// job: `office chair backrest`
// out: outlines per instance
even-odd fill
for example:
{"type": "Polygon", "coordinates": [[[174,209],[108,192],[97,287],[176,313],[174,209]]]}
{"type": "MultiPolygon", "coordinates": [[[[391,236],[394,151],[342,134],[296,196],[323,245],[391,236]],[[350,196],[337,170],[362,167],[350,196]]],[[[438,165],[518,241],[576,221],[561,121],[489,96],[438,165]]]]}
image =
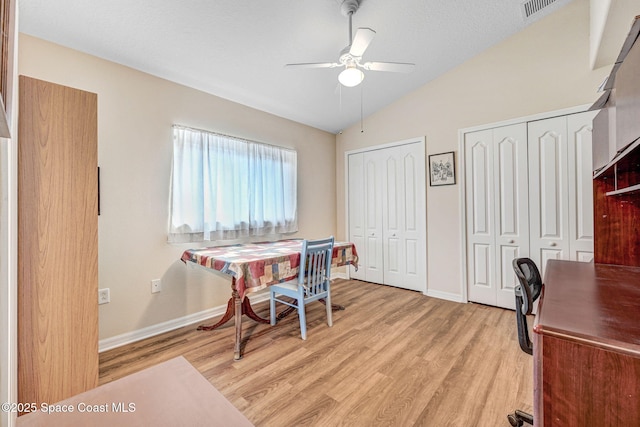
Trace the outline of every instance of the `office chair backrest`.
{"type": "Polygon", "coordinates": [[[334,236],[328,238],[317,240],[305,240],[302,247],[299,272],[298,283],[305,286],[305,296],[311,296],[326,291],[330,275],[331,264],[334,241],[334,236]]]}
{"type": "Polygon", "coordinates": [[[516,275],[518,279],[519,283],[514,289],[516,304],[516,315],[519,343],[522,350],[529,354],[533,354],[533,347],[529,336],[526,315],[532,314],[533,304],[539,297],[542,289],[542,281],[540,273],[534,262],[528,258],[515,258],[512,263],[516,275]]]}
{"type": "Polygon", "coordinates": [[[540,295],[542,287],[542,279],[539,270],[533,261],[528,258],[517,258],[513,260],[513,267],[516,275],[519,281],[519,285],[516,286],[515,291],[516,295],[521,295],[523,300],[522,311],[525,315],[531,315],[533,308],[533,303],[540,295]]]}

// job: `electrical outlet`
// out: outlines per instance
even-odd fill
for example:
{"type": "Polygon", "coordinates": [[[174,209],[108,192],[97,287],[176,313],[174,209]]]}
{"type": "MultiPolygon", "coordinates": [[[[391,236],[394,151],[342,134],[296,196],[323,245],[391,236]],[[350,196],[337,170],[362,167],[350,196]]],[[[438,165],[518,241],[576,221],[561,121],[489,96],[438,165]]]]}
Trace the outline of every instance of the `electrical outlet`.
{"type": "Polygon", "coordinates": [[[151,280],[151,293],[157,293],[161,291],[161,280],[159,279],[153,279],[155,280],[151,280]]]}
{"type": "Polygon", "coordinates": [[[98,289],[98,304],[105,304],[110,302],[110,289],[108,288],[98,289]]]}

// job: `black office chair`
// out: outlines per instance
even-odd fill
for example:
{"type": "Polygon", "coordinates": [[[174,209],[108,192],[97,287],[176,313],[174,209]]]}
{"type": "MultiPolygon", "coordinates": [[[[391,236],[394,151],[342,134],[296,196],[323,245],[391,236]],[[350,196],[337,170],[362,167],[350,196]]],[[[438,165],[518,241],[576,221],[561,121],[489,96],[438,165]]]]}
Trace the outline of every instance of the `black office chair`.
{"type": "MultiPolygon", "coordinates": [[[[529,336],[526,316],[531,314],[533,309],[533,303],[539,298],[542,288],[542,281],[540,273],[534,262],[528,258],[515,258],[512,263],[516,275],[518,279],[519,283],[514,290],[515,295],[516,315],[519,345],[523,351],[531,355],[533,354],[533,347],[529,336]]],[[[508,415],[508,420],[512,426],[516,427],[523,426],[524,422],[533,425],[533,415],[517,410],[513,413],[508,415]]]]}

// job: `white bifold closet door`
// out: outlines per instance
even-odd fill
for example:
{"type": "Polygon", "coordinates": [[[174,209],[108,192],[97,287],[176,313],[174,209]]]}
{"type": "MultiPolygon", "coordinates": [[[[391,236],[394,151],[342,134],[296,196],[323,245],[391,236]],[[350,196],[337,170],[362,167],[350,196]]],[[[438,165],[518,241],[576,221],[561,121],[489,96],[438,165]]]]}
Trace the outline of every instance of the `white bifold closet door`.
{"type": "Polygon", "coordinates": [[[585,112],[466,133],[464,141],[465,149],[465,178],[467,286],[468,300],[506,308],[514,308],[513,286],[517,283],[511,262],[516,257],[530,257],[540,269],[543,277],[547,260],[558,259],[590,262],[593,257],[593,206],[591,141],[593,112],[585,112]]]}
{"type": "Polygon", "coordinates": [[[350,268],[350,274],[351,278],[362,280],[366,280],[367,261],[365,255],[365,214],[364,158],[362,153],[348,156],[348,175],[347,179],[348,197],[349,240],[355,244],[359,257],[359,268],[356,270],[350,268]]]}
{"type": "Polygon", "coordinates": [[[375,283],[384,283],[383,224],[382,217],[384,208],[383,201],[386,195],[383,189],[383,182],[385,181],[383,175],[384,161],[382,155],[379,151],[373,151],[363,153],[364,171],[364,186],[365,240],[366,262],[364,266],[366,280],[375,283]]]}
{"type": "Polygon", "coordinates": [[[409,143],[391,147],[351,154],[348,157],[348,186],[349,232],[350,240],[356,244],[360,258],[360,267],[358,272],[352,273],[353,278],[415,290],[426,292],[426,249],[425,160],[423,143],[409,143]]]}
{"type": "Polygon", "coordinates": [[[467,242],[467,265],[468,297],[471,301],[508,308],[515,308],[513,289],[516,283],[516,279],[512,266],[512,259],[527,255],[529,247],[528,211],[527,158],[527,144],[526,123],[519,124],[474,132],[465,134],[467,242]]]}
{"type": "Polygon", "coordinates": [[[549,259],[559,259],[590,262],[593,258],[593,211],[592,162],[592,127],[593,111],[579,114],[557,117],[528,123],[530,178],[531,245],[530,257],[539,267],[543,276],[546,264],[549,259]]]}

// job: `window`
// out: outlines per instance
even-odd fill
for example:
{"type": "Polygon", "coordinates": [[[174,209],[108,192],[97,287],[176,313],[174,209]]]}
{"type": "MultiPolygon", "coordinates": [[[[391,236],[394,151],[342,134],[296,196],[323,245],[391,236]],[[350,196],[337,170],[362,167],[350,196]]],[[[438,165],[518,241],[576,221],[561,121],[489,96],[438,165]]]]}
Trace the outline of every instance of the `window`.
{"type": "Polygon", "coordinates": [[[237,239],[242,237],[297,232],[297,153],[293,150],[253,142],[205,131],[173,125],[173,160],[170,203],[169,242],[176,243],[209,240],[237,239]]]}

